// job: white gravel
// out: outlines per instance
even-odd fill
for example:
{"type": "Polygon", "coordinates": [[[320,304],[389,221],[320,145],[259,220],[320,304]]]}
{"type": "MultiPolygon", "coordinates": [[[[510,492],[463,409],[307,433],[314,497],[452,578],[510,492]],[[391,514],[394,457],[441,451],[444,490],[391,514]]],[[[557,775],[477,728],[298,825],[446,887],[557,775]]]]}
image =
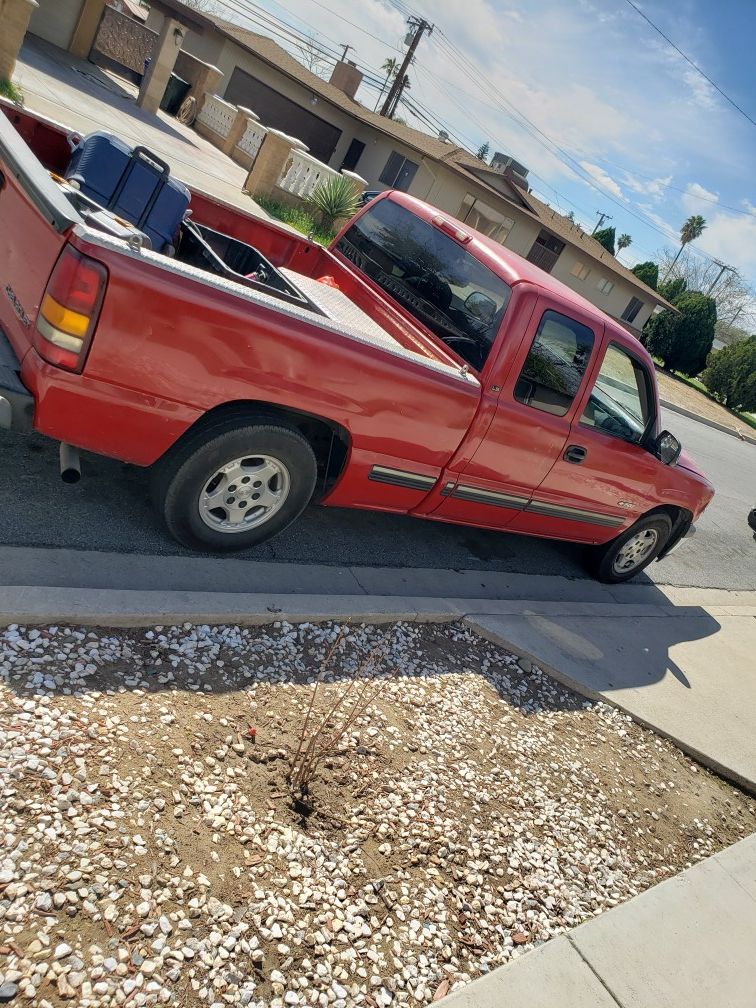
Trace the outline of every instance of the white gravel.
{"type": "Polygon", "coordinates": [[[579,699],[539,672],[459,627],[352,628],[322,694],[330,702],[377,642],[388,651],[379,694],[323,766],[311,817],[302,820],[291,809],[284,778],[324,651],[339,627],[283,624],[261,629],[189,626],[130,632],[17,628],[0,631],[0,766],[3,774],[0,873],[0,1002],[50,1006],[175,1005],[337,1008],[424,1004],[608,908],[756,828],[753,803],[611,708],[579,699]]]}

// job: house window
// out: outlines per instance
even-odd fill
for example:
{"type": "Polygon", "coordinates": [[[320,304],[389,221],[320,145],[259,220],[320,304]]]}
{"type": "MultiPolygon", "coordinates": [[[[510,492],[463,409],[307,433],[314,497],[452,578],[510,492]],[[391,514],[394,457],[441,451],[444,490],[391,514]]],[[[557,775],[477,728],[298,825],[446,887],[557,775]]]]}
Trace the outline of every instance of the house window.
{"type": "Polygon", "coordinates": [[[536,239],[527,257],[529,261],[547,272],[551,272],[566,244],[544,229],[540,233],[536,239]]]}
{"type": "Polygon", "coordinates": [[[541,319],[537,332],[514,390],[514,399],[536,409],[558,416],[565,416],[579,390],[590,359],[594,341],[594,333],[589,328],[568,317],[548,309],[541,319]]]}
{"type": "Polygon", "coordinates": [[[485,202],[468,193],[465,197],[457,215],[458,219],[503,245],[514,226],[514,219],[505,216],[485,202]]]}
{"type": "Polygon", "coordinates": [[[606,295],[610,293],[614,286],[614,283],[605,278],[600,278],[597,284],[597,287],[600,292],[606,295]]]}
{"type": "Polygon", "coordinates": [[[643,302],[638,297],[632,297],[629,303],[621,316],[621,319],[629,323],[633,322],[643,306],[643,302]]]}
{"type": "Polygon", "coordinates": [[[408,191],[418,169],[418,165],[394,151],[390,155],[384,168],[379,178],[380,182],[388,186],[405,192],[408,191]]]}
{"type": "Polygon", "coordinates": [[[570,272],[573,276],[582,281],[583,281],[588,277],[590,270],[588,266],[580,262],[576,262],[570,272]]]}

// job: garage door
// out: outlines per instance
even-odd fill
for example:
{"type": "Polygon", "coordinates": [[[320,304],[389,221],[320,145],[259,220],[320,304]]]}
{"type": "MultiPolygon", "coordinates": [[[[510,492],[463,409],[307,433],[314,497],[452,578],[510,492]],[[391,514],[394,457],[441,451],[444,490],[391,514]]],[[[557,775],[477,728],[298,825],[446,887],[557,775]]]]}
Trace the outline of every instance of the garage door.
{"type": "Polygon", "coordinates": [[[71,41],[83,4],[83,0],[38,0],[39,6],[33,11],[29,25],[29,32],[61,48],[67,49],[71,41]]]}
{"type": "Polygon", "coordinates": [[[225,93],[225,101],[249,108],[258,115],[263,125],[274,128],[299,139],[308,146],[310,153],[324,163],[329,161],[341,136],[341,130],[332,125],[237,67],[233,72],[225,93]]]}

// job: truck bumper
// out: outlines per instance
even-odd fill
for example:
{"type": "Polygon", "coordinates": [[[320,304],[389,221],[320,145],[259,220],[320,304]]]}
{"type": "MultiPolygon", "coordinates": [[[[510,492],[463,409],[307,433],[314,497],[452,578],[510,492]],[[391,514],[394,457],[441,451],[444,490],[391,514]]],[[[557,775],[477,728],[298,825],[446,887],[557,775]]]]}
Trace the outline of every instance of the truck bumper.
{"type": "Polygon", "coordinates": [[[0,428],[23,433],[32,431],[34,411],[34,399],[20,378],[20,364],[10,343],[0,328],[0,428]]]}

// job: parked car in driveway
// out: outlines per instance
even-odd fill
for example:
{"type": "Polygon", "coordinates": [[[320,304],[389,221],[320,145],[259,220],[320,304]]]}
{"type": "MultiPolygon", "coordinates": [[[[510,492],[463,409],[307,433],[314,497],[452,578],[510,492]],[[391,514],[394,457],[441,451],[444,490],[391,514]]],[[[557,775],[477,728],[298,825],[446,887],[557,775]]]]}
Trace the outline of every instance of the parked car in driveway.
{"type": "Polygon", "coordinates": [[[70,153],[64,129],[28,112],[2,105],[0,125],[0,427],[37,431],[61,443],[62,472],[76,478],[79,448],[151,468],[154,504],[172,537],[193,549],[226,551],[247,548],[283,532],[313,499],[328,506],[365,508],[587,544],[597,577],[610,582],[625,581],[682,543],[713,496],[713,487],[669,432],[660,429],[660,408],[652,361],[645,350],[621,325],[532,264],[429,205],[398,192],[382,192],[352,218],[328,249],[195,191],[191,193],[192,214],[165,254],[100,229],[95,218],[85,220],[49,172],[64,175],[70,153]]]}

